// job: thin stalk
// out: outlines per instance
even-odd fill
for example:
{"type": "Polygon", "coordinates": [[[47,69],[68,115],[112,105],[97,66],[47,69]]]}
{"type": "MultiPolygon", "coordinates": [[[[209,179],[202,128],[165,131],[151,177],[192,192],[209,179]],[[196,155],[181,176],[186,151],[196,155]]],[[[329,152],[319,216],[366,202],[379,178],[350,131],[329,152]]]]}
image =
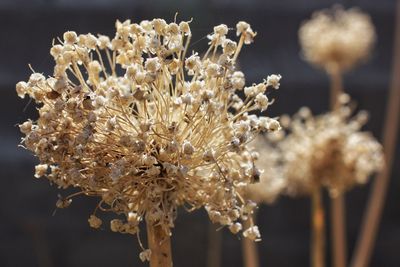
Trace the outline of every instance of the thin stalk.
{"type": "Polygon", "coordinates": [[[221,231],[218,231],[218,229],[216,225],[211,222],[209,222],[209,226],[208,237],[209,235],[208,244],[207,265],[209,267],[220,267],[221,265],[221,260],[222,250],[221,252],[222,244],[222,235],[221,231]]]}
{"type": "Polygon", "coordinates": [[[244,35],[242,34],[239,40],[239,43],[236,50],[234,55],[232,59],[233,62],[236,62],[238,56],[241,50],[244,43],[244,35]]]}
{"type": "Polygon", "coordinates": [[[151,252],[150,263],[150,267],[172,267],[172,262],[171,245],[170,236],[167,234],[165,232],[160,225],[154,225],[150,223],[146,222],[147,232],[148,245],[151,252]]]}
{"type": "Polygon", "coordinates": [[[400,1],[397,1],[397,6],[395,30],[394,53],[394,57],[392,75],[392,79],[389,94],[383,136],[383,145],[386,162],[384,169],[378,174],[374,181],[373,187],[369,198],[366,210],[364,214],[362,227],[357,242],[351,266],[354,267],[367,267],[369,263],[377,234],[378,227],[381,217],[390,176],[393,162],[399,125],[400,91],[400,5],[400,1]]]}
{"type": "MultiPolygon", "coordinates": [[[[346,234],[345,211],[345,205],[344,194],[339,194],[338,196],[331,198],[331,217],[332,223],[331,234],[332,244],[333,266],[336,267],[342,267],[346,266],[346,262],[347,254],[346,256],[347,246],[346,234]]],[[[333,111],[339,108],[340,104],[338,98],[344,91],[343,86],[342,75],[337,67],[334,67],[328,72],[331,80],[330,95],[330,100],[331,110],[333,111]]]]}
{"type": "MultiPolygon", "coordinates": [[[[242,249],[243,255],[244,267],[258,267],[260,266],[259,261],[259,257],[256,242],[247,238],[243,238],[242,241],[242,249]]],[[[252,220],[256,221],[256,212],[254,212],[253,217],[243,222],[243,226],[245,230],[246,229],[252,226],[252,220]]]]}
{"type": "Polygon", "coordinates": [[[331,199],[331,205],[332,227],[331,231],[333,262],[333,267],[346,267],[346,260],[347,256],[346,254],[347,250],[346,241],[345,215],[345,201],[344,196],[345,195],[341,194],[331,199]]]}
{"type": "Polygon", "coordinates": [[[322,199],[322,190],[320,185],[313,190],[311,198],[312,205],[311,220],[312,225],[311,242],[311,267],[325,267],[325,234],[324,209],[322,199]]]}
{"type": "Polygon", "coordinates": [[[330,80],[330,104],[331,110],[335,110],[339,107],[339,103],[338,98],[343,92],[344,94],[343,83],[342,74],[338,67],[334,66],[331,66],[327,72],[329,76],[330,80]]]}

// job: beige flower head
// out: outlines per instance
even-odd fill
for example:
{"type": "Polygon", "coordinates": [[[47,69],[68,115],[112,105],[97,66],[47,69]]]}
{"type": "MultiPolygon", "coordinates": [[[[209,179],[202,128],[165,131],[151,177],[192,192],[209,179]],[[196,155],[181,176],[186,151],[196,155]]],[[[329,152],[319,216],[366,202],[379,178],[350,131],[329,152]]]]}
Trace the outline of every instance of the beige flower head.
{"type": "Polygon", "coordinates": [[[304,22],[299,30],[299,39],[302,49],[302,53],[306,60],[313,64],[323,68],[329,72],[335,69],[342,72],[350,69],[359,62],[367,58],[376,39],[375,29],[373,24],[369,15],[362,12],[358,9],[354,8],[346,10],[339,6],[334,6],[332,9],[315,12],[310,20],[304,22]]]}
{"type": "Polygon", "coordinates": [[[283,174],[286,179],[288,194],[309,193],[315,186],[324,186],[334,196],[358,184],[365,184],[371,174],[380,170],[384,163],[382,147],[376,139],[368,132],[359,131],[366,122],[367,116],[365,112],[358,113],[355,117],[351,118],[351,110],[348,105],[343,104],[338,110],[314,117],[309,109],[303,107],[288,124],[288,135],[277,144],[280,150],[283,167],[283,174]]]}
{"type": "MultiPolygon", "coordinates": [[[[111,230],[117,232],[135,234],[141,221],[161,225],[168,235],[174,225],[178,207],[183,206],[190,210],[204,207],[208,212],[211,220],[233,229],[235,233],[241,230],[237,221],[251,213],[252,205],[241,196],[238,188],[253,182],[255,173],[247,171],[255,167],[252,160],[244,160],[251,151],[247,145],[259,132],[279,130],[279,123],[268,118],[249,115],[250,112],[266,109],[270,103],[264,95],[269,87],[278,87],[280,76],[245,88],[252,93],[243,100],[235,93],[244,89],[245,75],[235,69],[235,60],[242,46],[227,37],[229,28],[225,25],[217,26],[209,36],[210,46],[204,56],[198,57],[199,53],[188,53],[191,36],[189,22],[168,23],[160,18],[135,24],[128,21],[116,22],[116,35],[112,38],[103,35],[79,34],[71,31],[64,33],[64,40],[52,47],[50,52],[56,62],[53,76],[47,77],[39,73],[32,74],[27,82],[19,82],[16,87],[19,97],[29,95],[39,106],[39,118],[35,121],[30,120],[20,125],[21,130],[25,135],[22,144],[39,158],[40,163],[36,168],[36,177],[44,176],[60,188],[76,187],[77,193],[100,198],[99,202],[88,222],[93,228],[98,228],[103,224],[98,213],[110,211],[122,216],[110,222],[111,230]]],[[[238,24],[238,34],[250,44],[255,35],[250,26],[244,22],[238,24]]],[[[59,199],[59,207],[67,207],[71,202],[71,195],[59,199]]],[[[144,253],[141,258],[149,257],[144,253]]],[[[253,233],[252,237],[260,235],[253,233]]]]}

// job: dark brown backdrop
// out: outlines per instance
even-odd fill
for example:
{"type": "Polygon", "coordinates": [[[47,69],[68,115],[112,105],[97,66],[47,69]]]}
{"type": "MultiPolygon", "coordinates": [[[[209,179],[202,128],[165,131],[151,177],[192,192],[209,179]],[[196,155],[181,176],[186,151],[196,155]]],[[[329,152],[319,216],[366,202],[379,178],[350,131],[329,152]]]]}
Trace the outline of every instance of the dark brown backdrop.
{"type": "MultiPolygon", "coordinates": [[[[126,0],[0,0],[0,167],[1,171],[0,198],[0,266],[78,267],[85,266],[146,266],[138,261],[138,245],[134,237],[112,233],[108,229],[97,231],[88,228],[87,219],[95,204],[93,199],[76,198],[69,209],[59,211],[52,217],[58,190],[50,187],[47,181],[33,178],[33,167],[36,161],[27,151],[17,148],[20,136],[15,124],[35,115],[33,104],[23,111],[27,102],[17,98],[14,87],[16,82],[27,79],[30,73],[27,63],[31,63],[35,70],[51,75],[53,62],[48,52],[53,38],[59,36],[66,30],[75,30],[81,33],[87,32],[112,34],[115,20],[131,19],[135,21],[157,17],[173,20],[175,12],[179,12],[179,19],[193,18],[192,29],[195,41],[200,39],[212,30],[212,26],[223,23],[233,27],[238,20],[247,20],[258,33],[255,44],[245,48],[240,58],[241,64],[249,83],[260,80],[270,73],[280,73],[283,77],[281,89],[274,94],[278,101],[268,110],[270,115],[295,112],[301,105],[308,105],[317,113],[328,109],[328,81],[324,73],[312,68],[299,57],[299,46],[297,40],[297,30],[301,21],[308,17],[313,10],[331,6],[335,1],[305,0],[221,0],[171,1],[153,0],[142,1],[126,0]]],[[[378,42],[369,62],[345,76],[345,87],[361,108],[372,111],[370,121],[366,128],[379,137],[383,121],[391,65],[394,12],[394,0],[369,1],[339,1],[346,6],[358,5],[370,13],[377,28],[378,42]]],[[[262,266],[309,266],[309,203],[307,199],[294,199],[283,198],[273,207],[260,207],[259,222],[264,240],[259,245],[262,266]]],[[[205,266],[208,222],[204,210],[190,214],[180,211],[173,237],[173,252],[176,266],[205,266]]],[[[397,155],[384,214],[371,266],[400,267],[400,255],[399,170],[399,148],[397,155]]],[[[347,194],[347,207],[349,252],[352,251],[369,189],[366,185],[347,194]]],[[[223,266],[242,266],[239,239],[223,229],[223,266]]],[[[193,48],[202,52],[206,39],[196,44],[193,48]]]]}

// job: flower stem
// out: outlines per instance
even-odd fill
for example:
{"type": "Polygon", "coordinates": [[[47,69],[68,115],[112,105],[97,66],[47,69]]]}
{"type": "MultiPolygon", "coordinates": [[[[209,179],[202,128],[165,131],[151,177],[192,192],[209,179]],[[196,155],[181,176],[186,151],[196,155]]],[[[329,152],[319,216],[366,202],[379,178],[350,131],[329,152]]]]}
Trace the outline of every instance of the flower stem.
{"type": "Polygon", "coordinates": [[[330,104],[331,110],[335,110],[340,107],[339,103],[338,98],[342,93],[344,93],[343,85],[342,74],[337,66],[331,66],[327,71],[328,74],[330,78],[330,104]]]}
{"type": "Polygon", "coordinates": [[[320,185],[313,190],[311,198],[312,204],[312,212],[311,217],[312,225],[311,248],[311,267],[325,267],[325,230],[324,213],[324,209],[322,201],[322,191],[320,185]]]}
{"type": "Polygon", "coordinates": [[[236,61],[241,50],[244,43],[244,35],[242,34],[239,40],[239,43],[236,50],[234,55],[232,59],[234,63],[235,61],[236,63],[236,61]]]}
{"type": "MultiPolygon", "coordinates": [[[[332,249],[333,267],[342,267],[346,266],[346,253],[347,249],[346,242],[345,206],[344,194],[340,194],[335,197],[331,198],[331,215],[332,225],[331,227],[332,249]]],[[[340,104],[337,98],[344,92],[343,87],[342,75],[338,68],[334,66],[334,67],[330,69],[329,74],[331,81],[331,90],[330,100],[331,110],[333,111],[339,108],[340,104]]]]}
{"type": "MultiPolygon", "coordinates": [[[[243,238],[242,241],[242,247],[243,255],[244,267],[258,267],[260,266],[259,261],[259,257],[257,249],[256,242],[247,238],[243,238]]],[[[249,219],[243,222],[244,225],[244,229],[251,227],[251,218],[249,218],[249,219]]],[[[256,220],[256,214],[254,211],[252,220],[256,220]]]]}
{"type": "Polygon", "coordinates": [[[146,221],[148,245],[151,252],[150,263],[150,267],[172,267],[172,262],[171,245],[170,236],[162,229],[161,225],[155,225],[146,221]]]}
{"type": "Polygon", "coordinates": [[[386,162],[384,168],[374,180],[373,188],[370,194],[366,210],[364,214],[362,228],[357,241],[355,250],[351,264],[352,267],[364,267],[369,266],[369,264],[381,217],[390,176],[395,153],[397,132],[398,134],[400,98],[400,75],[399,77],[400,68],[400,1],[397,1],[396,16],[394,50],[393,65],[391,87],[389,92],[383,136],[383,145],[386,162]]]}
{"type": "Polygon", "coordinates": [[[346,267],[346,252],[347,248],[346,247],[345,214],[344,195],[340,194],[338,196],[331,198],[331,205],[332,227],[331,236],[332,240],[333,266],[336,267],[346,267]]]}
{"type": "Polygon", "coordinates": [[[217,226],[211,222],[209,222],[209,228],[208,237],[209,235],[208,244],[207,265],[209,267],[220,267],[221,265],[221,258],[222,250],[221,252],[222,240],[222,235],[221,231],[217,231],[217,226]]]}

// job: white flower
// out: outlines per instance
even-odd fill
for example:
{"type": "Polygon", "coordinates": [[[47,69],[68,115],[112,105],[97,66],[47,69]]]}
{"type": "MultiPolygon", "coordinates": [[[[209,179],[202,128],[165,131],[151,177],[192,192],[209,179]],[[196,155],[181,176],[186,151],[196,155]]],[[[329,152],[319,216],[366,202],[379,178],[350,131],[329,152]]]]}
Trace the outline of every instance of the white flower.
{"type": "Polygon", "coordinates": [[[229,55],[233,55],[236,51],[237,47],[237,43],[229,39],[226,39],[223,43],[222,45],[223,49],[223,53],[229,55]]]}
{"type": "Polygon", "coordinates": [[[244,72],[239,71],[235,71],[232,76],[232,78],[231,80],[233,88],[237,90],[242,90],[245,84],[245,77],[243,73],[244,72]]]}
{"type": "Polygon", "coordinates": [[[161,64],[159,58],[155,57],[156,58],[147,58],[145,64],[145,66],[146,70],[152,73],[156,73],[161,67],[161,64]]]}
{"type": "Polygon", "coordinates": [[[35,177],[38,178],[42,177],[43,176],[47,173],[48,167],[48,165],[46,164],[39,164],[35,166],[35,177]]]}
{"type": "Polygon", "coordinates": [[[256,241],[260,240],[261,236],[259,230],[257,226],[251,226],[243,232],[243,236],[250,239],[254,241],[256,241]]]}
{"type": "Polygon", "coordinates": [[[267,77],[267,86],[270,86],[274,88],[275,89],[279,89],[280,85],[280,82],[279,84],[281,77],[281,75],[272,74],[267,77]]]}
{"type": "Polygon", "coordinates": [[[190,36],[191,34],[191,30],[188,22],[184,21],[182,21],[181,23],[180,21],[179,27],[180,31],[186,36],[190,36]]]}
{"type": "Polygon", "coordinates": [[[215,26],[214,29],[214,33],[207,36],[211,41],[210,40],[210,44],[219,45],[220,45],[225,41],[225,37],[228,32],[228,27],[224,24],[220,24],[222,25],[215,26]]]}
{"type": "Polygon", "coordinates": [[[92,34],[91,35],[90,33],[86,35],[85,44],[88,48],[93,50],[95,49],[98,42],[97,38],[92,34]]]}
{"type": "Polygon", "coordinates": [[[150,261],[151,255],[151,250],[149,249],[147,249],[145,250],[141,252],[140,251],[139,258],[140,258],[142,262],[149,261],[150,261]]]}
{"type": "Polygon", "coordinates": [[[24,98],[26,93],[27,93],[28,84],[25,82],[21,81],[16,84],[16,89],[17,93],[20,98],[24,98]]]}
{"type": "Polygon", "coordinates": [[[99,35],[98,39],[98,43],[99,49],[103,50],[109,48],[111,48],[111,43],[109,37],[104,35],[99,35]]]}
{"type": "Polygon", "coordinates": [[[160,35],[164,34],[165,30],[167,26],[167,24],[165,20],[163,19],[159,19],[159,18],[157,19],[153,19],[152,23],[153,23],[154,30],[160,35]]]}
{"type": "Polygon", "coordinates": [[[73,44],[77,42],[77,36],[76,32],[72,31],[68,31],[66,32],[65,32],[63,36],[64,40],[65,43],[68,44],[73,44]]]}
{"type": "Polygon", "coordinates": [[[237,222],[229,226],[229,230],[233,233],[235,234],[241,231],[242,229],[242,224],[237,222]]]}
{"type": "Polygon", "coordinates": [[[93,60],[95,61],[91,61],[88,65],[89,69],[88,67],[89,72],[91,72],[93,74],[98,74],[102,69],[101,65],[100,64],[97,60],[93,60]]]}
{"type": "Polygon", "coordinates": [[[215,77],[219,75],[220,67],[219,65],[214,63],[209,63],[206,69],[207,76],[208,74],[211,77],[215,77]]]}
{"type": "Polygon", "coordinates": [[[237,36],[241,35],[245,37],[244,42],[245,44],[249,44],[253,42],[253,40],[256,35],[256,34],[251,28],[249,24],[243,21],[241,21],[237,23],[236,28],[237,29],[236,34],[237,36]]]}
{"type": "Polygon", "coordinates": [[[248,97],[254,97],[256,95],[256,91],[257,92],[255,87],[253,86],[248,86],[250,87],[245,87],[244,90],[245,96],[248,97]]]}
{"type": "Polygon", "coordinates": [[[266,110],[269,104],[267,96],[263,94],[258,94],[255,99],[255,102],[256,104],[260,109],[262,111],[266,110]]]}
{"type": "Polygon", "coordinates": [[[227,25],[223,24],[221,24],[219,25],[214,27],[214,33],[220,36],[224,36],[228,33],[228,29],[227,25]]]}
{"type": "Polygon", "coordinates": [[[201,63],[200,58],[197,53],[195,53],[186,59],[185,63],[185,67],[188,71],[189,76],[190,75],[193,75],[200,70],[201,66],[201,63]]]}

